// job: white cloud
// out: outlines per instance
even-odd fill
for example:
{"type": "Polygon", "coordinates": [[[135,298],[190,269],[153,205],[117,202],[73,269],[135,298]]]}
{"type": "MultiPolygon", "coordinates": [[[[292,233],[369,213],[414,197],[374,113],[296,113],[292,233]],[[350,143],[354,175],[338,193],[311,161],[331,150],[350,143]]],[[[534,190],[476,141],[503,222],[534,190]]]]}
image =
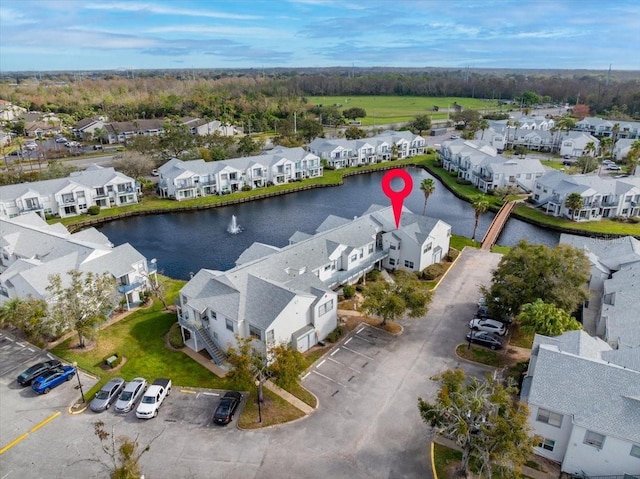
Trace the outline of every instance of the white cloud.
{"type": "Polygon", "coordinates": [[[23,25],[36,23],[36,20],[22,13],[10,8],[0,7],[0,17],[2,20],[2,24],[15,26],[19,25],[23,25]]]}
{"type": "Polygon", "coordinates": [[[247,37],[247,36],[256,37],[282,37],[283,31],[280,29],[277,30],[273,29],[258,27],[215,26],[195,25],[168,25],[170,26],[155,27],[144,30],[147,33],[193,33],[236,36],[247,37]]]}
{"type": "Polygon", "coordinates": [[[160,5],[141,3],[115,2],[117,3],[108,3],[82,4],[85,9],[131,12],[145,12],[163,15],[190,16],[201,17],[224,19],[247,20],[251,20],[260,19],[261,17],[253,15],[238,14],[214,11],[186,9],[160,5]]]}

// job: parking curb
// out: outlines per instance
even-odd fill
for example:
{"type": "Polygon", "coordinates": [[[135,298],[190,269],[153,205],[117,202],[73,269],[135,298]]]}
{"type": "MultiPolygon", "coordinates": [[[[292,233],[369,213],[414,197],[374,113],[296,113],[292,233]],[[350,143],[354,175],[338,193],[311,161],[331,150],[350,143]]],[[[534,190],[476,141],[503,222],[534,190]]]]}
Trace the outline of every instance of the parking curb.
{"type": "Polygon", "coordinates": [[[487,369],[492,370],[497,370],[502,369],[501,367],[493,366],[482,363],[465,358],[457,354],[457,349],[458,347],[463,345],[467,345],[466,341],[465,343],[460,343],[456,345],[453,351],[456,358],[457,359],[463,361],[467,363],[476,365],[487,368],[487,369]]]}
{"type": "Polygon", "coordinates": [[[88,404],[85,403],[84,407],[80,408],[82,409],[75,410],[73,409],[74,407],[77,403],[73,403],[75,404],[70,405],[68,409],[68,413],[71,415],[75,415],[83,413],[88,408],[88,404]]]}

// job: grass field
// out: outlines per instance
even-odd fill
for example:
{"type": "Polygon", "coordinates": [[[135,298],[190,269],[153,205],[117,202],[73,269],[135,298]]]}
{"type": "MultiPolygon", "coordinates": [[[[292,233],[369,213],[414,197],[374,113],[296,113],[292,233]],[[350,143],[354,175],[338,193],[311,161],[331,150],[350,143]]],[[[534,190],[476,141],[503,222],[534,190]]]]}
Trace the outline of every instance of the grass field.
{"type": "Polygon", "coordinates": [[[453,107],[454,102],[467,109],[488,110],[495,110],[499,108],[497,101],[468,98],[446,97],[391,96],[315,96],[306,98],[310,104],[339,105],[341,110],[356,107],[363,108],[367,113],[367,117],[359,119],[363,125],[378,125],[396,123],[403,123],[413,120],[417,115],[424,114],[431,116],[432,121],[448,119],[446,110],[453,107]],[[434,106],[438,106],[441,111],[437,112],[432,111],[434,106]]]}

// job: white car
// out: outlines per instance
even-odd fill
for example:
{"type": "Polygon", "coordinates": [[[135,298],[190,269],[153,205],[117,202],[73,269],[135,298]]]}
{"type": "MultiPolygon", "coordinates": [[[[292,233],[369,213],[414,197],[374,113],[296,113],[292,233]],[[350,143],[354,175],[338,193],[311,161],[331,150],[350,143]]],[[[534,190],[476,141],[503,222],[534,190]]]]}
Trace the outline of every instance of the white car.
{"type": "Polygon", "coordinates": [[[126,413],[132,410],[139,398],[144,394],[147,389],[148,385],[147,381],[143,378],[136,378],[129,382],[126,386],[118,398],[115,404],[115,411],[119,413],[126,413]]]}
{"type": "Polygon", "coordinates": [[[504,323],[493,319],[485,319],[475,318],[469,322],[469,327],[473,330],[482,331],[494,333],[500,336],[504,336],[507,332],[507,329],[504,323]]]}

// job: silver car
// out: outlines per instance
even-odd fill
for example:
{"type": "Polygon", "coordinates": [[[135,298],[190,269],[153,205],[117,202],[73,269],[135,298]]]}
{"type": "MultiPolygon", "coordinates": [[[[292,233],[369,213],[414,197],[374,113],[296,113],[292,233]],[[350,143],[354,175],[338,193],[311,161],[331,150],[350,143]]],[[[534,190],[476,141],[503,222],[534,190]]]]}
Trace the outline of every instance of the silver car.
{"type": "Polygon", "coordinates": [[[99,390],[95,397],[91,402],[89,406],[92,411],[97,412],[103,411],[109,408],[112,403],[116,400],[124,388],[125,384],[125,380],[122,378],[113,378],[99,390]]]}
{"type": "Polygon", "coordinates": [[[138,400],[145,392],[148,386],[147,381],[143,378],[135,378],[127,384],[115,404],[115,411],[119,413],[126,413],[132,410],[138,400]]]}
{"type": "Polygon", "coordinates": [[[506,326],[501,322],[491,319],[487,318],[483,319],[479,318],[475,318],[469,322],[469,326],[472,330],[489,332],[494,333],[500,336],[504,336],[507,332],[506,326]]]}

